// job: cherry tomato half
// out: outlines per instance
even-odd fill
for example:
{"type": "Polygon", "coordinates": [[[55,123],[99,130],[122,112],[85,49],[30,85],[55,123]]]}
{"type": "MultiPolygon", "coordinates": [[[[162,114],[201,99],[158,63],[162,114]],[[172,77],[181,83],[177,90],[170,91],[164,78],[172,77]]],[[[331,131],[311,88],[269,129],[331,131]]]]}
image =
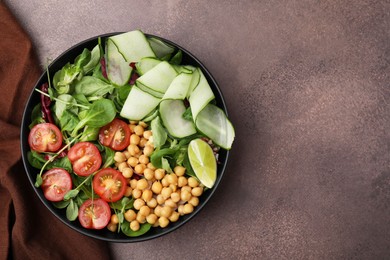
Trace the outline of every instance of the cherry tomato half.
{"type": "Polygon", "coordinates": [[[42,176],[43,181],[41,186],[45,197],[47,200],[55,202],[56,201],[63,201],[64,195],[72,189],[72,182],[70,174],[65,170],[61,168],[53,168],[44,173],[42,176]]]}
{"type": "Polygon", "coordinates": [[[100,171],[94,176],[93,181],[93,188],[96,194],[97,194],[104,200],[108,202],[115,202],[123,197],[126,190],[127,185],[126,184],[126,180],[122,174],[122,173],[114,169],[110,168],[105,168],[100,171]]]}
{"type": "Polygon", "coordinates": [[[105,201],[101,199],[87,199],[81,206],[79,210],[78,218],[80,223],[84,228],[91,229],[101,229],[107,226],[110,220],[111,216],[111,212],[109,204],[105,201]]]}
{"type": "Polygon", "coordinates": [[[70,149],[68,153],[68,157],[72,164],[73,171],[80,176],[88,176],[96,171],[100,168],[102,162],[102,158],[97,148],[94,144],[87,142],[79,142],[70,149]]]}
{"type": "Polygon", "coordinates": [[[30,148],[35,151],[40,152],[55,152],[61,147],[62,143],[62,136],[61,132],[57,126],[53,124],[49,123],[41,123],[34,126],[31,130],[29,134],[28,140],[30,148]]]}
{"type": "Polygon", "coordinates": [[[131,134],[129,126],[123,121],[119,119],[115,118],[112,122],[105,126],[100,129],[99,134],[99,140],[103,145],[111,148],[114,150],[118,151],[126,149],[129,146],[130,142],[130,136],[131,134]]]}

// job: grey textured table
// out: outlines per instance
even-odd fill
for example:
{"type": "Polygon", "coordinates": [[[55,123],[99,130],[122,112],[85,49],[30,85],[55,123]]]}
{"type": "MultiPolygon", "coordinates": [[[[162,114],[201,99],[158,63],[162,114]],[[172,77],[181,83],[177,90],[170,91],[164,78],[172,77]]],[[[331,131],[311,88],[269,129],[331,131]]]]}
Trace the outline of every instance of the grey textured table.
{"type": "Polygon", "coordinates": [[[168,38],[191,51],[209,68],[221,86],[237,136],[226,176],[215,196],[199,215],[177,231],[155,240],[134,244],[111,244],[115,259],[371,259],[383,259],[390,256],[390,1],[299,1],[131,1],[127,0],[107,1],[39,1],[5,0],[6,3],[31,35],[42,65],[79,41],[103,33],[136,29],[168,38]]]}

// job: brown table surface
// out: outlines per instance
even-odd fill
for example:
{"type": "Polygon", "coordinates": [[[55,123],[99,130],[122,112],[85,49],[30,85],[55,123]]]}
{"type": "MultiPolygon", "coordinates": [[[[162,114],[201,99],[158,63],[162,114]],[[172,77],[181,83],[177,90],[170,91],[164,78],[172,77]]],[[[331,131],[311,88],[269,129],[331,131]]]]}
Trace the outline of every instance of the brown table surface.
{"type": "Polygon", "coordinates": [[[138,29],[167,38],[190,50],[207,66],[221,86],[237,134],[226,175],[214,197],[198,216],[178,230],[158,239],[134,244],[111,244],[114,258],[119,259],[352,259],[382,259],[390,255],[390,21],[390,1],[309,1],[293,0],[271,1],[133,1],[126,0],[104,1],[4,0],[31,36],[42,65],[79,41],[103,33],[138,29]]]}

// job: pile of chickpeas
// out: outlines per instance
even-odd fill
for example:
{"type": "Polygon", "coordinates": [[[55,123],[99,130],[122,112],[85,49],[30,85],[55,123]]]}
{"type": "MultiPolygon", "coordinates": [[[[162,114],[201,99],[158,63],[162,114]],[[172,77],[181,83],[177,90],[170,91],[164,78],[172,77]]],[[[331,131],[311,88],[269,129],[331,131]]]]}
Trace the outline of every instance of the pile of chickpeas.
{"type": "MultiPolygon", "coordinates": [[[[124,152],[116,152],[114,158],[116,167],[128,181],[128,186],[125,193],[125,196],[134,198],[133,208],[128,210],[124,213],[124,217],[130,224],[130,229],[136,231],[140,229],[140,225],[147,222],[154,227],[159,227],[163,228],[168,226],[170,222],[176,222],[180,216],[191,213],[199,203],[199,196],[202,195],[204,187],[196,178],[185,175],[186,169],[182,166],[178,166],[174,167],[173,172],[169,173],[160,168],[155,168],[149,159],[154,150],[152,131],[148,129],[148,125],[143,122],[130,121],[129,127],[131,131],[130,144],[124,152]],[[134,178],[136,174],[138,177],[134,178]]],[[[111,231],[115,232],[119,223],[119,219],[117,215],[113,214],[110,222],[107,227],[111,231]]]]}

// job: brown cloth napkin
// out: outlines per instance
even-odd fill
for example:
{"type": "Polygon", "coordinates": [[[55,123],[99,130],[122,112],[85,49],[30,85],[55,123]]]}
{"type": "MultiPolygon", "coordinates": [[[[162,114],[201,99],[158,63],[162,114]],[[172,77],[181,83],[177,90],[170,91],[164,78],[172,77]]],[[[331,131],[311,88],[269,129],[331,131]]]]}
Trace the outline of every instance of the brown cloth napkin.
{"type": "Polygon", "coordinates": [[[90,238],[76,232],[65,225],[49,212],[38,198],[30,184],[24,170],[21,158],[19,135],[23,109],[32,87],[38,78],[41,72],[29,38],[6,7],[0,1],[0,224],[0,259],[85,259],[89,257],[96,259],[110,259],[107,243],[90,238]]]}

